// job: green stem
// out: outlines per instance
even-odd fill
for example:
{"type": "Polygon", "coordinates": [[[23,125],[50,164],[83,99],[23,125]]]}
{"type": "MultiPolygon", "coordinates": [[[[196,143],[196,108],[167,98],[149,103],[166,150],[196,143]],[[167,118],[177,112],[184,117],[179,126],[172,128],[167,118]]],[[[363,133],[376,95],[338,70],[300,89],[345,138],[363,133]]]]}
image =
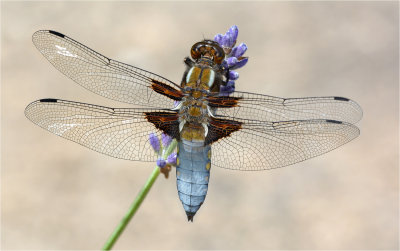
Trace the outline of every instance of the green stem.
{"type": "Polygon", "coordinates": [[[160,173],[160,171],[159,166],[155,167],[152,173],[143,187],[135,199],[124,218],[121,221],[107,241],[102,250],[110,250],[118,239],[119,237],[126,227],[131,219],[134,215],[141,204],[160,173]]]}

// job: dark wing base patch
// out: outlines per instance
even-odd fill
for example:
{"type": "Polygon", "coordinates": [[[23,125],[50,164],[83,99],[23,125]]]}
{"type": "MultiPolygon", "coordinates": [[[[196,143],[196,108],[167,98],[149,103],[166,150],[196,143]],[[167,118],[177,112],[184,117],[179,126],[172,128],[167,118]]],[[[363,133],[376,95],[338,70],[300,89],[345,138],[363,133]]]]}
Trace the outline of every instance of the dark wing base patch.
{"type": "Polygon", "coordinates": [[[152,79],[152,81],[151,88],[158,93],[168,97],[174,100],[179,101],[182,99],[183,95],[183,94],[181,91],[174,88],[169,85],[163,83],[159,81],[152,79]]]}
{"type": "Polygon", "coordinates": [[[210,144],[217,141],[222,138],[227,137],[234,132],[240,130],[242,127],[242,122],[234,121],[235,120],[221,119],[211,118],[210,122],[209,123],[209,131],[206,138],[205,143],[205,145],[210,144]]]}
{"type": "Polygon", "coordinates": [[[179,140],[180,136],[179,132],[179,128],[178,113],[176,112],[144,112],[145,116],[145,118],[157,128],[170,136],[178,140],[179,140]]]}
{"type": "Polygon", "coordinates": [[[234,107],[238,106],[238,101],[242,98],[238,97],[220,96],[216,97],[208,97],[207,100],[210,103],[208,104],[210,107],[221,108],[225,108],[234,107]]]}

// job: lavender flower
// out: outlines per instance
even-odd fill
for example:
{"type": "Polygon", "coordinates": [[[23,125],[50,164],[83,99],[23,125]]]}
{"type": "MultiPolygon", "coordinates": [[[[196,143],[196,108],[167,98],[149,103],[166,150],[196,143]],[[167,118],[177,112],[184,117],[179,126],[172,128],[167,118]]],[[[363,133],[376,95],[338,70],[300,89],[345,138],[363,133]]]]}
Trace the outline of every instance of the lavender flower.
{"type": "Polygon", "coordinates": [[[224,36],[225,35],[220,34],[217,34],[216,36],[215,34],[214,41],[218,42],[222,47],[222,40],[224,36]]]}
{"type": "Polygon", "coordinates": [[[239,78],[239,73],[235,71],[229,71],[229,79],[231,80],[235,80],[239,78]]]}
{"type": "Polygon", "coordinates": [[[149,136],[149,141],[151,145],[155,151],[155,152],[159,152],[160,150],[160,142],[156,134],[155,133],[151,133],[149,136]]]}
{"type": "Polygon", "coordinates": [[[225,86],[223,84],[220,88],[220,95],[223,96],[227,96],[235,91],[235,82],[233,80],[229,80],[225,86]]]}
{"type": "Polygon", "coordinates": [[[175,153],[171,153],[167,158],[167,163],[171,164],[172,165],[176,165],[177,155],[177,153],[173,152],[175,153]]]}
{"type": "Polygon", "coordinates": [[[232,25],[234,26],[231,26],[229,30],[228,30],[226,34],[230,37],[232,41],[231,42],[228,46],[233,47],[235,45],[238,35],[238,27],[236,25],[232,25]]]}
{"type": "Polygon", "coordinates": [[[238,34],[238,27],[235,25],[233,25],[224,35],[220,34],[218,34],[214,37],[214,41],[218,42],[221,45],[225,52],[226,53],[228,54],[234,45],[235,45],[238,34]]]}
{"type": "Polygon", "coordinates": [[[231,52],[231,56],[238,58],[242,57],[245,52],[247,51],[247,47],[246,44],[242,43],[238,46],[233,48],[231,52]]]}
{"type": "Polygon", "coordinates": [[[161,157],[158,158],[156,164],[157,162],[157,166],[161,167],[159,168],[164,168],[166,166],[167,162],[161,157]]]}
{"type": "Polygon", "coordinates": [[[175,152],[174,151],[177,145],[177,141],[168,135],[164,133],[161,134],[161,141],[162,145],[160,145],[160,140],[155,133],[151,133],[149,136],[149,140],[150,144],[155,151],[158,156],[156,163],[159,168],[160,168],[160,172],[164,174],[167,179],[169,174],[171,170],[171,166],[175,166],[177,162],[177,153],[175,152]]]}
{"type": "Polygon", "coordinates": [[[237,64],[230,68],[231,69],[237,69],[242,67],[248,62],[248,58],[246,58],[248,57],[244,58],[238,61],[237,64]]]}
{"type": "Polygon", "coordinates": [[[172,138],[168,135],[164,133],[163,132],[161,136],[162,142],[163,147],[168,147],[171,142],[172,142],[172,138]]]}
{"type": "Polygon", "coordinates": [[[218,42],[223,49],[226,55],[225,59],[222,63],[222,65],[228,72],[228,77],[226,85],[222,85],[220,89],[220,95],[226,96],[234,92],[235,88],[235,84],[234,80],[236,80],[239,78],[239,74],[235,71],[232,70],[240,68],[244,66],[248,61],[248,57],[242,57],[247,50],[246,44],[242,43],[235,47],[236,42],[238,35],[238,27],[234,24],[224,35],[218,34],[214,37],[214,41],[218,42]]]}
{"type": "Polygon", "coordinates": [[[226,64],[228,69],[229,68],[230,68],[234,66],[238,63],[238,59],[235,57],[230,57],[228,59],[227,57],[224,61],[226,64]]]}

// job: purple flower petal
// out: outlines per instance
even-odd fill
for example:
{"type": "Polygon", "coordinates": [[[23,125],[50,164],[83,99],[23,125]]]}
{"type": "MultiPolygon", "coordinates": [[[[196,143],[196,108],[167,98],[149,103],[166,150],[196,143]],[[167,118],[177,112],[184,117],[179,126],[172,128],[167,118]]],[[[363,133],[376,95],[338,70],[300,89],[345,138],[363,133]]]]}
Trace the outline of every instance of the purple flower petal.
{"type": "Polygon", "coordinates": [[[235,57],[230,57],[224,60],[225,61],[226,61],[227,68],[230,68],[234,66],[238,63],[238,59],[235,57]]]}
{"type": "Polygon", "coordinates": [[[167,163],[168,163],[172,165],[176,165],[177,155],[177,153],[171,153],[167,158],[167,163]]]}
{"type": "Polygon", "coordinates": [[[241,44],[237,46],[232,49],[231,56],[238,58],[242,57],[245,52],[246,52],[247,48],[246,44],[242,43],[241,44]]]}
{"type": "Polygon", "coordinates": [[[236,57],[235,55],[238,48],[237,46],[235,47],[231,50],[231,53],[227,56],[236,57]]]}
{"type": "Polygon", "coordinates": [[[238,36],[238,27],[235,25],[233,25],[233,27],[232,25],[228,31],[232,36],[234,40],[236,40],[238,36]]]}
{"type": "Polygon", "coordinates": [[[226,87],[226,88],[222,86],[221,87],[220,96],[228,96],[236,90],[232,87],[226,87]]]}
{"type": "Polygon", "coordinates": [[[232,80],[231,80],[224,86],[225,85],[221,85],[220,90],[220,95],[223,96],[227,96],[235,91],[235,82],[232,80]]]}
{"type": "Polygon", "coordinates": [[[227,46],[231,48],[235,45],[238,35],[238,27],[235,25],[234,25],[227,31],[226,35],[229,39],[228,38],[228,42],[227,46]]]}
{"type": "Polygon", "coordinates": [[[222,34],[218,34],[214,37],[214,41],[215,41],[221,45],[222,45],[222,39],[223,35],[222,34]]]}
{"type": "Polygon", "coordinates": [[[243,58],[238,61],[234,66],[230,67],[230,69],[237,69],[243,67],[248,62],[248,58],[246,57],[247,58],[243,58]]]}
{"type": "Polygon", "coordinates": [[[168,135],[164,133],[162,133],[161,138],[163,140],[161,140],[164,147],[168,147],[171,142],[172,142],[172,138],[168,135]]]}
{"type": "Polygon", "coordinates": [[[222,47],[229,47],[230,41],[230,37],[226,35],[224,35],[223,37],[222,35],[221,41],[220,43],[222,47]]]}
{"type": "Polygon", "coordinates": [[[228,87],[235,87],[235,81],[231,80],[229,80],[226,85],[228,87]]]}
{"type": "Polygon", "coordinates": [[[160,143],[158,138],[156,134],[155,133],[151,133],[149,136],[149,141],[154,150],[157,152],[160,150],[160,143]]]}
{"type": "Polygon", "coordinates": [[[157,163],[156,161],[157,166],[161,167],[159,168],[164,168],[166,165],[166,161],[160,157],[161,158],[157,159],[157,163]]]}
{"type": "Polygon", "coordinates": [[[229,71],[229,80],[237,80],[239,77],[239,73],[235,71],[229,71]]]}
{"type": "Polygon", "coordinates": [[[237,42],[230,36],[229,35],[226,43],[226,47],[232,48],[235,44],[237,42]]]}

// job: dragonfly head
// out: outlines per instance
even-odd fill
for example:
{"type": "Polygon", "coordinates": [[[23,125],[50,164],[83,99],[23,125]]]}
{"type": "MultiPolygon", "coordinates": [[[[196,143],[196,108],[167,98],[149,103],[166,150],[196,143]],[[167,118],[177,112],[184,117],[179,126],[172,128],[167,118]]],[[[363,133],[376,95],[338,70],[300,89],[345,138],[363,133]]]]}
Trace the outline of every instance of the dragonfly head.
{"type": "Polygon", "coordinates": [[[196,43],[192,46],[191,51],[191,56],[194,60],[198,61],[199,60],[204,60],[209,61],[212,63],[220,65],[224,59],[225,55],[224,51],[218,43],[214,41],[210,40],[205,40],[196,43]]]}

